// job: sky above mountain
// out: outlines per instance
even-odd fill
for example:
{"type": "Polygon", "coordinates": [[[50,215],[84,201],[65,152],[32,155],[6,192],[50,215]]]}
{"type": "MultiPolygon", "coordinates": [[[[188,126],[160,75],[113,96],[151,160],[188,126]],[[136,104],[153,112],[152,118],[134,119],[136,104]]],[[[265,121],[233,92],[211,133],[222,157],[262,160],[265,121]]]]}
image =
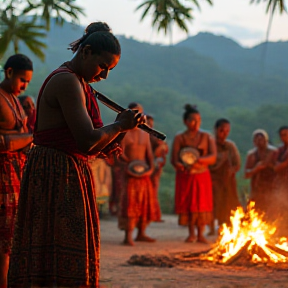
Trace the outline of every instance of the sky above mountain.
{"type": "MultiPolygon", "coordinates": [[[[187,36],[193,36],[200,32],[209,32],[228,37],[234,40],[244,47],[250,47],[265,41],[266,34],[269,18],[266,12],[266,2],[259,4],[250,4],[251,0],[213,0],[214,5],[210,6],[205,0],[200,0],[201,8],[201,12],[194,5],[193,20],[189,25],[189,35],[181,31],[175,26],[173,27],[172,40],[173,45],[187,38],[187,36]]],[[[105,21],[111,26],[115,34],[133,38],[139,41],[154,43],[170,44],[171,38],[162,33],[158,33],[156,29],[151,27],[151,16],[141,22],[140,21],[143,10],[135,11],[137,6],[145,0],[77,0],[77,4],[85,9],[86,17],[81,17],[80,24],[85,26],[90,23],[96,21],[105,21]]],[[[288,14],[279,15],[278,10],[274,17],[272,28],[270,35],[270,41],[288,41],[288,14]]],[[[190,2],[187,0],[182,0],[186,4],[190,2]]]]}

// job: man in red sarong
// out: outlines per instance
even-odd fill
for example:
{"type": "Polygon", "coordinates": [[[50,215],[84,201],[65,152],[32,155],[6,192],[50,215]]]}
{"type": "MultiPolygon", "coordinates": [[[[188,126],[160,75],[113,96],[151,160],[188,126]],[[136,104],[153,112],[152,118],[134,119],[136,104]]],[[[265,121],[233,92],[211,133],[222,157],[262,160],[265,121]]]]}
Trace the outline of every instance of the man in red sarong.
{"type": "Polygon", "coordinates": [[[16,54],[8,58],[4,66],[5,78],[0,84],[0,287],[3,288],[7,287],[7,275],[11,250],[12,241],[14,229],[20,189],[20,181],[22,176],[22,172],[26,158],[26,153],[32,141],[32,135],[28,133],[27,122],[27,118],[23,109],[17,97],[20,93],[24,91],[32,78],[33,72],[33,65],[30,59],[24,55],[20,54],[16,54]]]}
{"type": "MultiPolygon", "coordinates": [[[[138,228],[138,234],[135,241],[155,242],[155,239],[151,238],[146,235],[146,227],[150,222],[159,220],[158,210],[153,187],[150,176],[153,171],[153,155],[149,135],[138,128],[128,131],[121,143],[123,150],[121,158],[126,164],[125,179],[126,177],[126,189],[122,193],[120,202],[119,221],[119,228],[125,231],[124,245],[134,246],[132,235],[134,228],[138,228]]],[[[142,106],[136,103],[130,103],[129,108],[134,110],[138,110],[141,114],[143,110],[142,106]]]]}

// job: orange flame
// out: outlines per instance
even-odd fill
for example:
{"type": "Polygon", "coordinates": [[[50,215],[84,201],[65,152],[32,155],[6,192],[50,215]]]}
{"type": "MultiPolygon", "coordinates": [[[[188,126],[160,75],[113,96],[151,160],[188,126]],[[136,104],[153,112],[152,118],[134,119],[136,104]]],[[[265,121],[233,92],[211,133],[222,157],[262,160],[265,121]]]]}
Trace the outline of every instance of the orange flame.
{"type": "Polygon", "coordinates": [[[288,255],[285,251],[288,252],[288,245],[287,238],[285,237],[280,238],[279,243],[275,244],[270,244],[267,239],[271,239],[276,231],[276,227],[270,227],[263,219],[264,214],[260,214],[254,209],[255,205],[255,202],[250,202],[245,213],[242,207],[238,207],[234,212],[233,210],[230,217],[231,227],[229,227],[225,224],[222,225],[220,235],[212,249],[208,253],[200,255],[202,260],[207,260],[219,263],[227,263],[232,259],[236,257],[245,249],[251,257],[251,261],[255,263],[262,262],[266,262],[270,261],[274,263],[282,262],[288,262],[288,257],[282,254],[288,255]]]}

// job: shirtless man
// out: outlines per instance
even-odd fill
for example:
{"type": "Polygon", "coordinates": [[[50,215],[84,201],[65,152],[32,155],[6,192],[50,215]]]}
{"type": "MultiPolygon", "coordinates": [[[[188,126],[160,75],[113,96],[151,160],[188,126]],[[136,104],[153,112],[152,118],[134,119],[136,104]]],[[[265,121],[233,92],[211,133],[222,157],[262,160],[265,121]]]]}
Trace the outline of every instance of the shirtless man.
{"type": "MultiPolygon", "coordinates": [[[[157,220],[155,200],[152,183],[150,177],[153,171],[153,156],[149,134],[137,128],[135,128],[127,132],[121,144],[123,149],[123,153],[120,158],[126,163],[125,177],[126,179],[126,189],[122,192],[120,203],[119,226],[120,229],[125,231],[124,245],[134,246],[132,235],[134,228],[138,228],[138,233],[135,241],[155,242],[155,239],[148,237],[145,232],[147,226],[151,221],[155,221],[157,220]]],[[[128,107],[139,112],[143,112],[142,106],[136,103],[130,103],[128,107]]]]}
{"type": "Polygon", "coordinates": [[[5,79],[0,84],[0,288],[7,288],[7,276],[11,251],[11,246],[13,235],[18,204],[18,200],[20,191],[20,184],[23,169],[26,158],[26,153],[32,141],[32,135],[28,133],[27,124],[27,118],[17,97],[26,89],[32,78],[33,72],[33,65],[30,59],[26,56],[22,54],[15,54],[8,58],[4,66],[5,79]]]}

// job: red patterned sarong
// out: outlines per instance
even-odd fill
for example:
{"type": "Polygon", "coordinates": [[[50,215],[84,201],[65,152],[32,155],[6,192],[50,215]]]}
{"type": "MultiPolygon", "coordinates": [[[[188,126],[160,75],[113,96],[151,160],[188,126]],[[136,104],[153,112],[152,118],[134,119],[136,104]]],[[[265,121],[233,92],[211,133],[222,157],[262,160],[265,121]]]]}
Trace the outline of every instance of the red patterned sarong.
{"type": "Polygon", "coordinates": [[[98,287],[99,271],[99,254],[100,250],[99,235],[99,222],[96,203],[96,198],[91,171],[87,162],[54,149],[41,146],[34,146],[30,152],[23,176],[19,201],[19,206],[9,270],[9,287],[13,288],[44,287],[85,287],[94,288],[98,287]]]}
{"type": "Polygon", "coordinates": [[[145,176],[140,178],[132,177],[128,177],[127,182],[127,187],[121,196],[119,224],[119,228],[123,230],[132,230],[136,227],[140,227],[142,224],[145,225],[152,221],[157,221],[159,216],[158,215],[155,202],[155,198],[153,186],[151,180],[149,176],[145,176]]]}
{"type": "Polygon", "coordinates": [[[17,209],[18,205],[18,201],[20,189],[20,181],[22,174],[22,172],[26,158],[25,154],[21,152],[11,152],[9,153],[0,153],[0,249],[1,253],[10,253],[11,251],[12,240],[17,209]]]}
{"type": "MultiPolygon", "coordinates": [[[[178,214],[187,215],[191,215],[199,225],[208,224],[211,220],[213,208],[212,184],[209,170],[205,170],[207,171],[197,174],[193,174],[177,171],[176,176],[175,207],[175,212],[178,214]]],[[[189,224],[187,223],[183,224],[184,225],[189,224]]],[[[181,225],[183,223],[178,223],[181,225]]]]}

